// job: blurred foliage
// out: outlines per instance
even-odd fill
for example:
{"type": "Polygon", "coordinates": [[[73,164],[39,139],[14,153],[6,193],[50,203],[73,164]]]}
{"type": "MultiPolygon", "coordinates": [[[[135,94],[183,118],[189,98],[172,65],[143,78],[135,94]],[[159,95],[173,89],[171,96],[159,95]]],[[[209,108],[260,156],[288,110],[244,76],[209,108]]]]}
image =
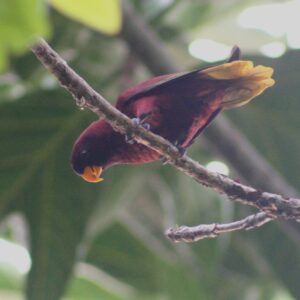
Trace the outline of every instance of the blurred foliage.
{"type": "Polygon", "coordinates": [[[46,9],[42,0],[5,0],[0,2],[0,71],[3,70],[7,63],[8,56],[12,54],[18,54],[25,51],[33,37],[38,35],[47,36],[50,30],[46,17],[46,9]]]}
{"type": "MultiPolygon", "coordinates": [[[[220,299],[288,300],[300,298],[300,292],[298,283],[300,256],[298,236],[273,223],[253,232],[229,234],[213,240],[206,240],[193,244],[171,244],[162,233],[166,228],[175,224],[193,225],[199,223],[226,222],[250,212],[245,209],[239,209],[213,192],[202,187],[168,165],[163,166],[158,162],[142,166],[117,166],[105,172],[105,181],[98,185],[87,184],[73,173],[69,164],[69,155],[74,141],[81,131],[96,117],[90,112],[77,110],[72,99],[44,69],[30,52],[12,60],[10,67],[0,78],[0,173],[0,211],[2,220],[16,210],[25,216],[29,229],[29,247],[33,265],[26,279],[25,291],[28,300],[90,300],[97,299],[130,300],[149,299],[153,300],[220,299]]],[[[277,85],[248,106],[226,113],[257,148],[296,188],[300,188],[298,179],[300,142],[297,137],[299,126],[298,75],[300,71],[300,53],[295,50],[276,60],[259,57],[251,58],[256,62],[274,66],[277,85]]],[[[150,76],[121,39],[105,37],[51,10],[48,15],[54,28],[51,44],[92,86],[114,102],[120,90],[150,76]]],[[[214,12],[208,1],[146,1],[135,1],[141,15],[149,21],[179,58],[187,54],[183,36],[197,25],[197,9],[203,7],[199,13],[199,24],[214,12]],[[174,14],[180,21],[175,23],[174,14]]],[[[22,279],[9,271],[0,269],[0,299],[10,299],[8,295],[20,295],[22,279]]],[[[215,151],[200,138],[189,152],[192,157],[204,164],[219,158],[215,151]]],[[[8,19],[7,24],[13,24],[21,31],[25,27],[8,19]]],[[[193,61],[187,57],[181,61],[183,66],[193,61]]],[[[19,241],[15,234],[9,234],[10,238],[19,241]]],[[[230,177],[239,176],[232,171],[230,177]]],[[[31,11],[31,22],[35,22],[31,11]]]]}
{"type": "Polygon", "coordinates": [[[300,167],[300,162],[298,158],[300,151],[300,143],[298,143],[299,118],[298,113],[300,106],[299,100],[296,92],[299,85],[300,64],[295,63],[299,58],[299,51],[291,51],[285,56],[279,60],[255,58],[256,63],[264,63],[273,67],[275,71],[274,76],[276,83],[274,87],[262,95],[259,100],[250,105],[247,110],[233,110],[228,113],[236,122],[240,123],[241,128],[250,138],[261,153],[267,154],[268,158],[287,179],[293,185],[300,190],[300,183],[298,179],[298,170],[300,167]],[[253,125],[251,121],[254,119],[259,122],[259,130],[253,130],[253,125]]]}
{"type": "MultiPolygon", "coordinates": [[[[47,37],[51,31],[46,12],[47,8],[43,0],[5,0],[0,2],[0,72],[7,66],[8,57],[12,54],[19,54],[24,52],[37,36],[47,37]]],[[[109,35],[116,35],[120,30],[122,21],[121,18],[121,5],[120,0],[86,0],[66,1],[49,0],[53,7],[62,13],[94,29],[109,35]]]]}
{"type": "Polygon", "coordinates": [[[66,0],[62,1],[58,0],[50,0],[50,3],[59,11],[75,20],[77,20],[90,27],[105,33],[108,34],[116,34],[120,31],[121,25],[121,13],[120,0],[112,0],[108,1],[104,0],[66,0]]]}

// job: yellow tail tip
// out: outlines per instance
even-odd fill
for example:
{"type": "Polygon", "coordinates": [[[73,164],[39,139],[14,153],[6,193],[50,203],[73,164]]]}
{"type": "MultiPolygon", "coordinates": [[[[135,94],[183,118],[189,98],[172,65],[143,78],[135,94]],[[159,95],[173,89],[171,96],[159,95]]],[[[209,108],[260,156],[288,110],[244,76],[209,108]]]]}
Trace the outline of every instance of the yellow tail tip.
{"type": "Polygon", "coordinates": [[[253,66],[253,62],[239,60],[202,70],[200,74],[202,78],[214,80],[229,80],[228,85],[225,89],[225,94],[222,103],[222,108],[230,108],[240,106],[245,104],[252,100],[255,97],[259,95],[266,89],[274,85],[275,81],[272,79],[273,71],[272,67],[266,67],[261,65],[253,66]]]}

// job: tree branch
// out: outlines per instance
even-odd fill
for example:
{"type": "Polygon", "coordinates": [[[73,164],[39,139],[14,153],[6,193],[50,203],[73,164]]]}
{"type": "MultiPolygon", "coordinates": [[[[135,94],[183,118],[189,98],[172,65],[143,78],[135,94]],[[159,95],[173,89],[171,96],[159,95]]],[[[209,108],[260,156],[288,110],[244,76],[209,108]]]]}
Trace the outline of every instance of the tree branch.
{"type": "Polygon", "coordinates": [[[80,106],[89,108],[94,112],[105,117],[108,122],[118,131],[131,135],[138,142],[148,146],[162,154],[168,161],[172,165],[203,185],[211,188],[221,194],[225,194],[231,200],[256,207],[262,210],[271,218],[280,217],[286,219],[294,219],[300,222],[300,199],[294,198],[286,198],[280,195],[257,190],[252,187],[241,184],[223,175],[213,172],[207,170],[197,162],[186,156],[182,157],[175,146],[161,137],[154,134],[135,124],[125,115],[115,108],[92,88],[88,83],[71,69],[66,63],[43,39],[38,44],[31,49],[37,57],[53,75],[55,75],[63,87],[72,94],[76,101],[80,106]]]}
{"type": "Polygon", "coordinates": [[[261,226],[273,220],[274,218],[268,216],[265,212],[261,212],[256,214],[251,215],[243,219],[225,224],[211,223],[213,224],[202,224],[194,227],[182,226],[168,229],[165,233],[168,238],[174,242],[194,242],[206,238],[214,238],[221,234],[244,229],[244,230],[248,230],[256,228],[261,226]]]}
{"type": "MultiPolygon", "coordinates": [[[[205,138],[232,164],[237,171],[253,185],[261,189],[269,191],[293,196],[297,196],[297,191],[272,167],[256,149],[244,136],[225,116],[219,115],[204,133],[205,138]]],[[[124,21],[121,35],[133,52],[137,54],[143,62],[154,75],[173,73],[181,71],[176,61],[172,59],[168,49],[164,47],[156,33],[146,24],[140,14],[136,13],[128,0],[123,0],[123,17],[124,21]]]]}
{"type": "MultiPolygon", "coordinates": [[[[232,165],[235,170],[251,184],[260,189],[287,195],[296,196],[299,192],[287,182],[285,178],[267,161],[238,129],[225,116],[220,115],[209,127],[204,133],[203,137],[232,165]]],[[[126,41],[132,52],[135,52],[145,66],[155,75],[171,73],[179,71],[180,67],[170,54],[167,47],[165,47],[160,39],[150,26],[148,26],[140,14],[136,12],[128,0],[123,0],[123,18],[124,22],[121,37],[126,41]]],[[[291,237],[296,244],[300,245],[300,232],[299,228],[296,224],[289,222],[279,222],[280,227],[291,237]]]]}

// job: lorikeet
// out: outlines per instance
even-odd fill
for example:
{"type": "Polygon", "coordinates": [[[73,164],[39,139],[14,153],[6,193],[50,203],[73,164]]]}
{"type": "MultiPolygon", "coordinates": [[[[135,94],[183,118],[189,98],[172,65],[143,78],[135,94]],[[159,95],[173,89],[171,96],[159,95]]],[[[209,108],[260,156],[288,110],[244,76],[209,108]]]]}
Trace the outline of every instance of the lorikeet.
{"type": "MultiPolygon", "coordinates": [[[[203,131],[222,109],[238,107],[247,103],[266,89],[274,84],[272,68],[259,65],[254,67],[252,62],[240,60],[240,52],[239,48],[234,48],[231,56],[227,63],[204,69],[193,71],[159,76],[143,82],[126,90],[119,96],[116,106],[120,111],[141,124],[148,127],[151,131],[163,137],[177,146],[180,150],[184,150],[192,144],[197,136],[203,131]]],[[[160,158],[159,153],[139,143],[128,141],[125,136],[115,131],[106,120],[99,120],[92,123],[78,138],[74,145],[71,157],[71,163],[75,172],[89,182],[98,182],[103,180],[100,176],[102,171],[116,164],[139,164],[154,161],[160,158]]]]}

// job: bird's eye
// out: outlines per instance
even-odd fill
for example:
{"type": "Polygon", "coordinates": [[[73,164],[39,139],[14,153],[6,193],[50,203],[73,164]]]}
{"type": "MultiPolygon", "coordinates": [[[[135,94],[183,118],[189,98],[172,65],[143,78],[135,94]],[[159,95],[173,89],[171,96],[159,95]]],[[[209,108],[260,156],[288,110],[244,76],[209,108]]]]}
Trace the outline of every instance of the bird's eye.
{"type": "Polygon", "coordinates": [[[80,152],[81,156],[86,156],[87,154],[87,150],[85,149],[80,152]]]}

